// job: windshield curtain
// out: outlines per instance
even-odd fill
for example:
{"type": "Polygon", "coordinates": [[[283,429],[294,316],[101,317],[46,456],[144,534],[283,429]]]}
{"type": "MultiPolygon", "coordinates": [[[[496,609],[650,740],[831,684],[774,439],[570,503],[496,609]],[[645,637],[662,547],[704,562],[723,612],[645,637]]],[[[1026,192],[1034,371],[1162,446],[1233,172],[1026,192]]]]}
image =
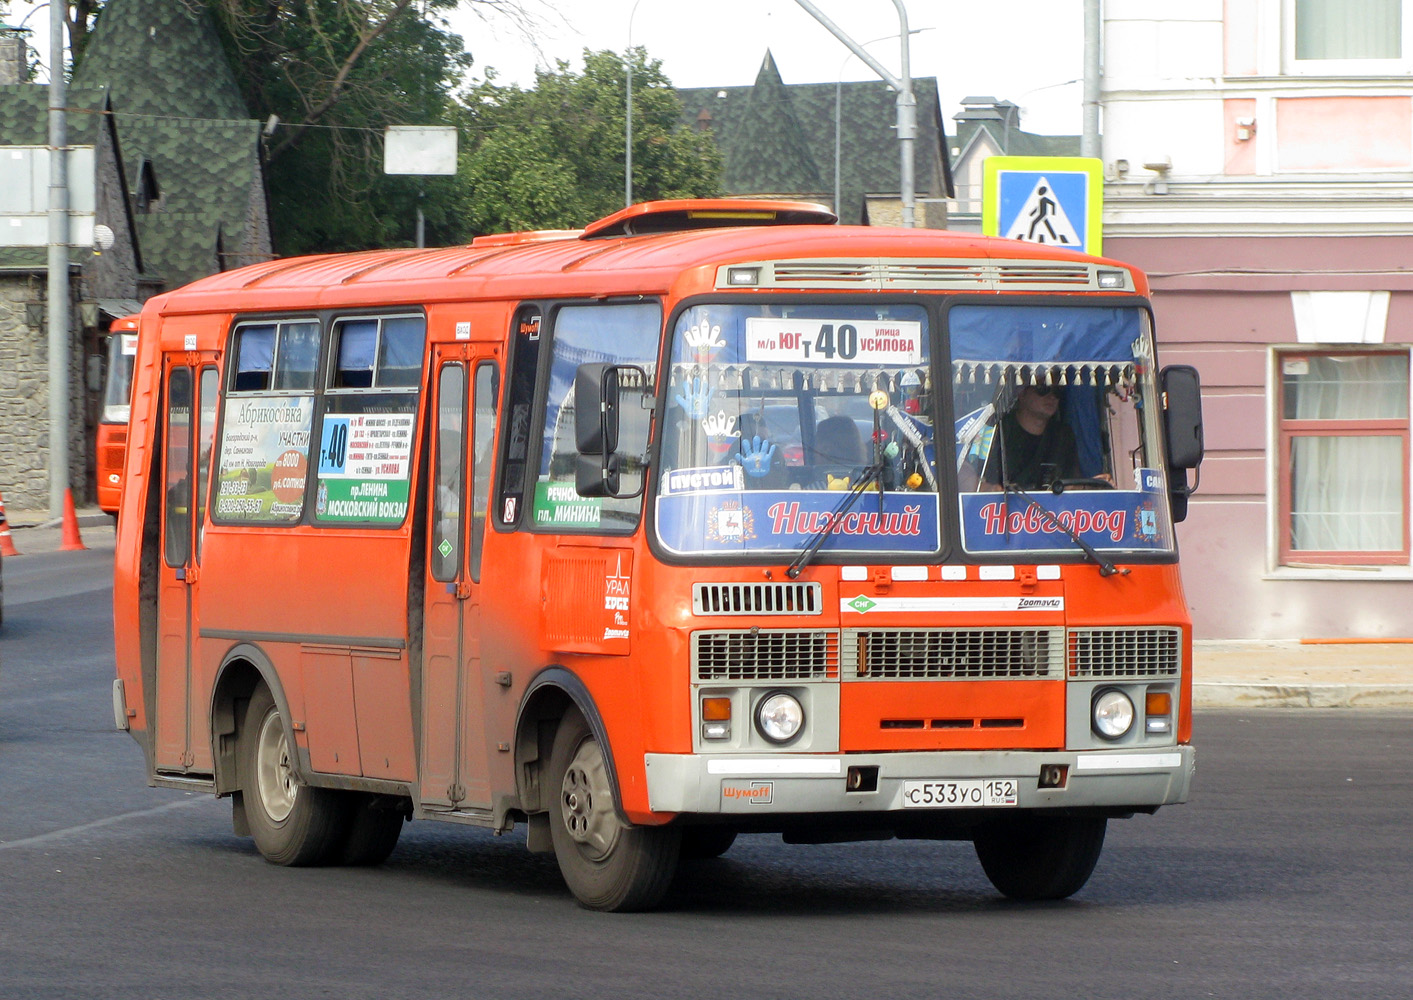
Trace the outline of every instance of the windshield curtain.
{"type": "Polygon", "coordinates": [[[854,487],[877,476],[841,517],[821,547],[821,557],[932,555],[939,550],[939,505],[934,442],[935,397],[930,372],[927,312],[917,305],[816,303],[807,305],[701,305],[683,311],[673,328],[655,519],[660,544],[673,553],[736,556],[795,554],[823,529],[854,487]]]}
{"type": "Polygon", "coordinates": [[[1152,335],[1147,313],[1136,307],[997,305],[956,305],[947,314],[954,410],[955,455],[963,547],[970,553],[1077,551],[1066,527],[1098,550],[1137,552],[1171,551],[1173,534],[1158,440],[1158,395],[1154,379],[1152,335]]]}

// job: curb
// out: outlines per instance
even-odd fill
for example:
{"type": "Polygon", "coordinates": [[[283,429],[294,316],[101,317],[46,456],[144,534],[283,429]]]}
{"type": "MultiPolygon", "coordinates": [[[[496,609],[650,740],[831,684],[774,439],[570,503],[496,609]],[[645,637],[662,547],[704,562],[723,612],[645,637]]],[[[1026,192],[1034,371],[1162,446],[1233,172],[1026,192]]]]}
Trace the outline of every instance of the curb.
{"type": "Polygon", "coordinates": [[[1360,709],[1413,709],[1413,685],[1326,683],[1296,684],[1258,684],[1239,682],[1193,682],[1193,703],[1195,708],[1337,708],[1360,709]]]}
{"type": "MultiPolygon", "coordinates": [[[[17,532],[37,529],[57,529],[61,527],[61,519],[39,519],[33,515],[25,514],[20,516],[26,519],[22,521],[16,521],[13,515],[8,515],[9,527],[17,532]]],[[[76,514],[76,521],[80,528],[108,526],[113,523],[110,515],[101,511],[81,511],[76,514]]]]}

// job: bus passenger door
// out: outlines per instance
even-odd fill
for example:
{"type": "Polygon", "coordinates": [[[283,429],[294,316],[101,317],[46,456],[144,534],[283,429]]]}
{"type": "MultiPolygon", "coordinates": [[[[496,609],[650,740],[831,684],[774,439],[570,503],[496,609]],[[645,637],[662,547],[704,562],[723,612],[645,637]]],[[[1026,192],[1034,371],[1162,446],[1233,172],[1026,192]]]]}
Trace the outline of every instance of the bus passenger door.
{"type": "Polygon", "coordinates": [[[196,598],[202,524],[216,409],[217,368],[208,365],[198,370],[180,359],[168,365],[165,375],[165,423],[162,459],[161,558],[158,574],[158,634],[156,685],[156,765],[159,770],[186,770],[194,764],[193,747],[192,675],[195,654],[196,598]]]}
{"type": "Polygon", "coordinates": [[[481,657],[479,571],[480,534],[484,529],[487,484],[481,458],[490,454],[490,432],[484,429],[487,411],[494,422],[496,367],[490,363],[472,364],[468,346],[439,344],[434,351],[434,387],[428,542],[425,578],[420,788],[423,805],[431,808],[481,810],[491,807],[481,657]]]}

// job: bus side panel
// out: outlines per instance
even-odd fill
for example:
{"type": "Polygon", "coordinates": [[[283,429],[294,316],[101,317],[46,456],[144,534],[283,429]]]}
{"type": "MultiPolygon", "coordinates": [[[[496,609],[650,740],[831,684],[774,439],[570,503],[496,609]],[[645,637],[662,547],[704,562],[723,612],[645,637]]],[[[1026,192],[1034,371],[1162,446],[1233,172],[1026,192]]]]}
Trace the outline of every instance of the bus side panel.
{"type": "MultiPolygon", "coordinates": [[[[413,745],[407,653],[408,530],[212,526],[207,529],[201,581],[204,632],[220,634],[215,641],[223,650],[235,639],[255,642],[270,655],[289,703],[300,742],[307,741],[311,766],[319,772],[356,775],[365,773],[363,761],[370,761],[366,776],[412,779],[413,745]]],[[[203,657],[203,675],[196,683],[198,703],[209,705],[217,657],[203,657]]]]}

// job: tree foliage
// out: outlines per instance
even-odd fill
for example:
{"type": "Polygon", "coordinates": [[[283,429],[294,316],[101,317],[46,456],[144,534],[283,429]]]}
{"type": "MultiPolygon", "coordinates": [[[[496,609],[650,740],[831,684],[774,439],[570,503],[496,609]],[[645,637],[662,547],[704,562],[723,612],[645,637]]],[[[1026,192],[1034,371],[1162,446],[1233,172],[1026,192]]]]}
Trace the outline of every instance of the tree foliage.
{"type": "MultiPolygon", "coordinates": [[[[575,72],[562,60],[554,72],[541,71],[532,89],[498,85],[493,77],[462,94],[463,149],[458,184],[467,227],[474,233],[536,229],[576,228],[623,208],[625,155],[626,67],[624,59],[611,51],[585,52],[583,72],[575,72]]],[[[681,104],[657,60],[649,60],[642,48],[633,49],[633,201],[712,196],[720,190],[721,158],[712,136],[683,126],[681,104]]]]}
{"type": "MultiPolygon", "coordinates": [[[[440,15],[458,4],[453,0],[310,0],[210,0],[246,104],[260,118],[276,115],[280,119],[267,147],[267,166],[276,248],[282,254],[410,243],[419,192],[446,186],[444,180],[386,177],[382,171],[382,129],[391,124],[450,124],[451,94],[471,63],[460,37],[449,31],[440,15]]],[[[447,216],[428,209],[428,221],[433,235],[450,237],[447,216]]],[[[487,8],[508,9],[515,6],[511,0],[476,0],[487,8]]],[[[440,199],[426,199],[428,206],[446,202],[440,199]]]]}

